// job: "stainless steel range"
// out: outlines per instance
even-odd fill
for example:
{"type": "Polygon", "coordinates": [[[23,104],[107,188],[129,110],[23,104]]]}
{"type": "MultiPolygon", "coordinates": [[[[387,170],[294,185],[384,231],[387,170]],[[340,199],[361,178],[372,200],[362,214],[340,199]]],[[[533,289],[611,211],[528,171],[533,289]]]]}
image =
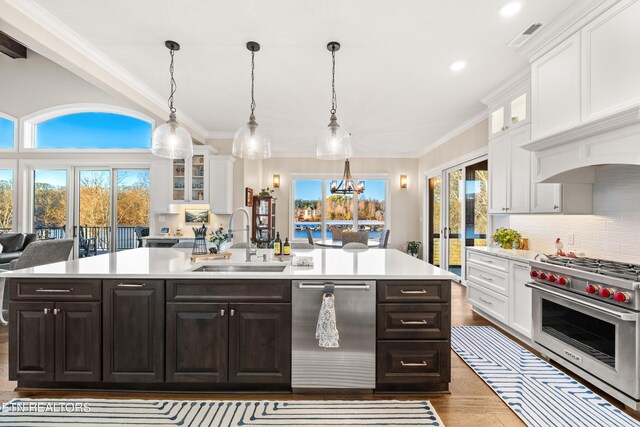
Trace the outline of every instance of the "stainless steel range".
{"type": "Polygon", "coordinates": [[[587,258],[570,258],[550,255],[531,262],[531,282],[526,285],[533,289],[533,338],[537,349],[546,356],[581,376],[634,409],[640,409],[640,330],[638,323],[640,319],[640,265],[587,258]]]}

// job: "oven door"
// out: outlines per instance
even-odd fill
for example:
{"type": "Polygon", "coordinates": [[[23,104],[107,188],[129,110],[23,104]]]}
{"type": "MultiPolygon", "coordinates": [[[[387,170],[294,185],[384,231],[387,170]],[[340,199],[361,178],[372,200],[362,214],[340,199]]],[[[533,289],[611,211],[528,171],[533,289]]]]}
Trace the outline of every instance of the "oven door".
{"type": "Polygon", "coordinates": [[[614,387],[635,398],[639,396],[638,387],[637,333],[638,314],[615,306],[537,283],[530,283],[526,285],[533,289],[533,338],[535,342],[576,366],[614,387]]]}

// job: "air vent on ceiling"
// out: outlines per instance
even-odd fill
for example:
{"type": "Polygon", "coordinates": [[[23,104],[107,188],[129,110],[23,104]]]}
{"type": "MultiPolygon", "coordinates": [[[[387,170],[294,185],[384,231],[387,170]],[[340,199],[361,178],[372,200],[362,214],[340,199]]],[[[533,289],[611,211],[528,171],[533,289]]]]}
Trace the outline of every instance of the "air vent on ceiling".
{"type": "Polygon", "coordinates": [[[508,47],[520,47],[526,43],[543,25],[543,23],[532,23],[529,27],[507,44],[508,47]]]}

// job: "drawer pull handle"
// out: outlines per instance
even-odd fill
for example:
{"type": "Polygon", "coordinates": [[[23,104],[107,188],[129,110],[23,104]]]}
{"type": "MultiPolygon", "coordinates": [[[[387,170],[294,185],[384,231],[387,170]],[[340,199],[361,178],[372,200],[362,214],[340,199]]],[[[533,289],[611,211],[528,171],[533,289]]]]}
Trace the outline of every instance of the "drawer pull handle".
{"type": "Polygon", "coordinates": [[[479,277],[482,279],[486,280],[487,281],[493,281],[493,278],[480,275],[479,277]]]}
{"type": "Polygon", "coordinates": [[[401,361],[401,365],[405,367],[420,367],[427,366],[427,362],[423,360],[422,362],[416,363],[406,363],[403,361],[401,361]]]}
{"type": "Polygon", "coordinates": [[[141,288],[146,286],[147,285],[143,283],[141,284],[132,284],[120,283],[116,286],[120,287],[131,288],[141,288]]]}
{"type": "Polygon", "coordinates": [[[54,308],[53,313],[55,315],[59,314],[62,310],[57,308],[54,308]]]}
{"type": "Polygon", "coordinates": [[[223,309],[221,309],[220,312],[221,317],[224,317],[225,315],[225,310],[223,309]]]}
{"type": "Polygon", "coordinates": [[[72,288],[66,289],[48,289],[40,288],[36,290],[36,292],[45,293],[69,293],[73,291],[73,289],[72,288]]]}
{"type": "Polygon", "coordinates": [[[232,309],[230,311],[230,315],[232,318],[235,314],[235,311],[236,310],[232,309]]]}
{"type": "Polygon", "coordinates": [[[479,300],[487,304],[492,305],[493,303],[494,302],[485,299],[481,297],[479,297],[479,300]]]}
{"type": "Polygon", "coordinates": [[[427,291],[423,289],[421,290],[401,290],[400,292],[403,294],[426,294],[427,292],[427,291]]]}
{"type": "Polygon", "coordinates": [[[427,323],[427,321],[425,320],[411,321],[406,321],[402,319],[399,321],[404,325],[426,325],[427,323]]]}

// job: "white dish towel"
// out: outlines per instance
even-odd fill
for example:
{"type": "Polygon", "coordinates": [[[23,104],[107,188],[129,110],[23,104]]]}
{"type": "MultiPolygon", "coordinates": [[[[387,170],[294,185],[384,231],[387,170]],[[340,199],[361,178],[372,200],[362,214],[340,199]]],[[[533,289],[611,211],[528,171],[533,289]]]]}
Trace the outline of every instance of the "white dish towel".
{"type": "Polygon", "coordinates": [[[319,341],[319,347],[324,348],[339,348],[339,334],[337,329],[335,307],[335,297],[333,293],[324,293],[318,319],[316,331],[316,337],[319,341]]]}

